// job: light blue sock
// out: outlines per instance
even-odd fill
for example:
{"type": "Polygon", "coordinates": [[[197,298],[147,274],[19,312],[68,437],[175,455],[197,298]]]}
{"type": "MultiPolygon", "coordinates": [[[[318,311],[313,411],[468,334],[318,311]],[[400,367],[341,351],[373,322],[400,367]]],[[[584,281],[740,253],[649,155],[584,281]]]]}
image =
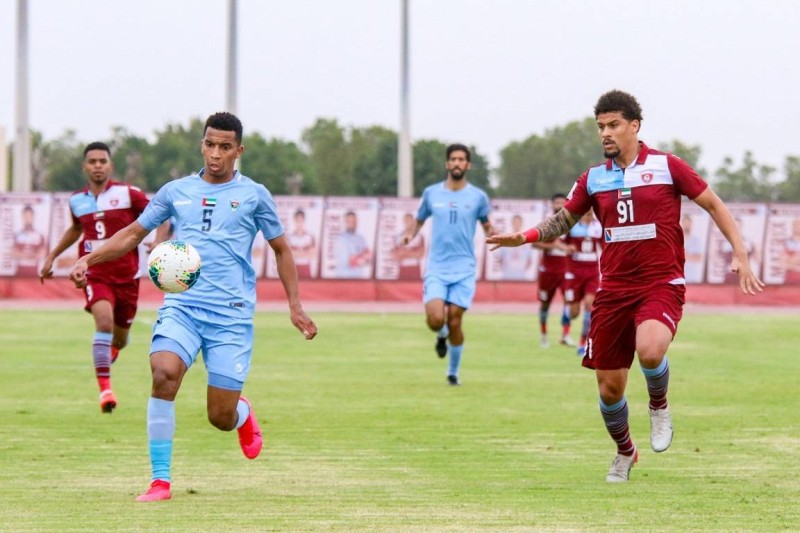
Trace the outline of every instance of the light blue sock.
{"type": "Polygon", "coordinates": [[[175,406],[174,401],[163,400],[151,397],[148,402],[147,417],[147,429],[153,480],[159,479],[169,482],[171,479],[170,475],[171,457],[175,427],[175,406]]]}
{"type": "Polygon", "coordinates": [[[447,324],[446,324],[437,332],[437,336],[440,338],[447,338],[449,335],[449,329],[447,324]]]}
{"type": "Polygon", "coordinates": [[[448,375],[457,376],[459,371],[461,358],[463,349],[463,344],[456,346],[450,345],[449,350],[449,364],[448,375]]]}
{"type": "Polygon", "coordinates": [[[571,324],[571,320],[569,308],[567,305],[565,305],[562,313],[561,320],[561,325],[563,326],[567,326],[571,324]]]}
{"type": "Polygon", "coordinates": [[[238,418],[234,429],[238,429],[243,426],[250,414],[250,408],[248,404],[239,398],[237,406],[237,412],[238,418]]]}

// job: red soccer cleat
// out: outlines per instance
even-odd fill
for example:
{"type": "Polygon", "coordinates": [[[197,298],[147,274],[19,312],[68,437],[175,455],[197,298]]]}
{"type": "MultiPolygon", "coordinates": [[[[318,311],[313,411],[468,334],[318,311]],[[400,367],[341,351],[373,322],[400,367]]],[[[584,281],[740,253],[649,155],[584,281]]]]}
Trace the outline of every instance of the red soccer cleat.
{"type": "Polygon", "coordinates": [[[117,359],[119,355],[120,349],[116,347],[112,346],[111,349],[111,363],[113,364],[117,359]]]}
{"type": "Polygon", "coordinates": [[[151,484],[147,491],[136,498],[136,502],[145,502],[167,500],[171,499],[170,482],[158,479],[156,479],[151,484]]]}
{"type": "Polygon", "coordinates": [[[101,392],[99,401],[100,403],[101,412],[111,414],[117,405],[117,401],[115,395],[111,389],[106,389],[101,392]]]}
{"type": "Polygon", "coordinates": [[[250,408],[250,412],[248,417],[244,424],[237,430],[239,439],[240,446],[245,456],[249,459],[254,459],[259,455],[263,445],[263,439],[262,434],[252,407],[250,403],[243,395],[240,399],[245,402],[250,408]]]}

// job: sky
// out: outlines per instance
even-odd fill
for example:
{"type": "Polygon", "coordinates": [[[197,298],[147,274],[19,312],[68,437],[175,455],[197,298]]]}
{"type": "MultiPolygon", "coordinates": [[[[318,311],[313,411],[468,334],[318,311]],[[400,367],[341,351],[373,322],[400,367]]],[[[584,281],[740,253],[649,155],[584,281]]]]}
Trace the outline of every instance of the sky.
{"type": "MultiPolygon", "coordinates": [[[[508,144],[593,115],[594,103],[605,90],[622,89],[637,96],[645,112],[640,138],[651,145],[676,139],[703,148],[699,166],[713,173],[727,155],[739,163],[749,149],[757,162],[782,168],[786,155],[800,155],[800,2],[792,0],[618,0],[612,3],[584,0],[410,0],[410,95],[412,140],[431,139],[472,144],[496,167],[500,164],[500,150],[508,144]]],[[[110,137],[114,125],[148,138],[169,123],[187,124],[192,117],[204,117],[225,107],[227,0],[29,0],[29,114],[31,127],[52,140],[71,128],[83,142],[110,137]]],[[[320,118],[337,119],[342,126],[400,128],[401,0],[238,0],[238,112],[247,132],[299,142],[303,130],[320,118]]],[[[16,0],[0,0],[0,122],[13,142],[15,124],[16,0]]]]}

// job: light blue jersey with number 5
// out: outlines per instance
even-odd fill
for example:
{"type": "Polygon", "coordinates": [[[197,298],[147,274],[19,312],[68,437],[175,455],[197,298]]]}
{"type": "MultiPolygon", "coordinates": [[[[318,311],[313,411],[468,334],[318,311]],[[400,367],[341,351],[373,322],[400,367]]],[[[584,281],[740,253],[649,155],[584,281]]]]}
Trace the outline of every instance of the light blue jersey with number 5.
{"type": "Polygon", "coordinates": [[[252,318],[256,297],[256,278],[251,259],[252,246],[257,232],[261,231],[267,241],[279,237],[283,231],[272,196],[264,186],[237,172],[231,181],[221,184],[212,184],[202,179],[203,171],[165,184],[152,199],[138,221],[146,230],[152,230],[173,216],[177,234],[196,248],[202,260],[201,274],[197,283],[185,293],[165,295],[164,306],[191,306],[233,317],[252,318]]]}

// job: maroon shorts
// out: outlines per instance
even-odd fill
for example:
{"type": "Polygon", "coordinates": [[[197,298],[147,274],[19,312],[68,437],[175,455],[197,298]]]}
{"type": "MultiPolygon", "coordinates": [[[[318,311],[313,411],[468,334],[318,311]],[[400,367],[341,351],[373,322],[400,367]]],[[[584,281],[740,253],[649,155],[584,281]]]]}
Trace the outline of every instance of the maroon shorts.
{"type": "Polygon", "coordinates": [[[614,370],[631,367],[634,359],[636,344],[636,328],[645,320],[656,320],[666,325],[674,336],[681,318],[683,305],[685,301],[685,286],[665,284],[643,290],[639,288],[627,290],[601,290],[597,292],[592,308],[591,323],[586,352],[581,365],[591,369],[614,370]]]}
{"type": "Polygon", "coordinates": [[[121,328],[130,328],[137,311],[137,307],[139,288],[139,278],[123,284],[112,284],[99,280],[90,281],[84,289],[84,293],[86,301],[85,310],[91,313],[91,307],[97,302],[103,300],[110,302],[113,310],[114,324],[121,328]]]}
{"type": "Polygon", "coordinates": [[[599,283],[599,275],[595,273],[589,275],[573,274],[565,276],[565,281],[564,285],[565,291],[565,301],[569,303],[577,302],[581,302],[587,294],[596,294],[599,283]]]}
{"type": "Polygon", "coordinates": [[[538,298],[540,302],[550,302],[558,289],[560,289],[564,294],[564,273],[540,272],[538,279],[538,298]]]}

